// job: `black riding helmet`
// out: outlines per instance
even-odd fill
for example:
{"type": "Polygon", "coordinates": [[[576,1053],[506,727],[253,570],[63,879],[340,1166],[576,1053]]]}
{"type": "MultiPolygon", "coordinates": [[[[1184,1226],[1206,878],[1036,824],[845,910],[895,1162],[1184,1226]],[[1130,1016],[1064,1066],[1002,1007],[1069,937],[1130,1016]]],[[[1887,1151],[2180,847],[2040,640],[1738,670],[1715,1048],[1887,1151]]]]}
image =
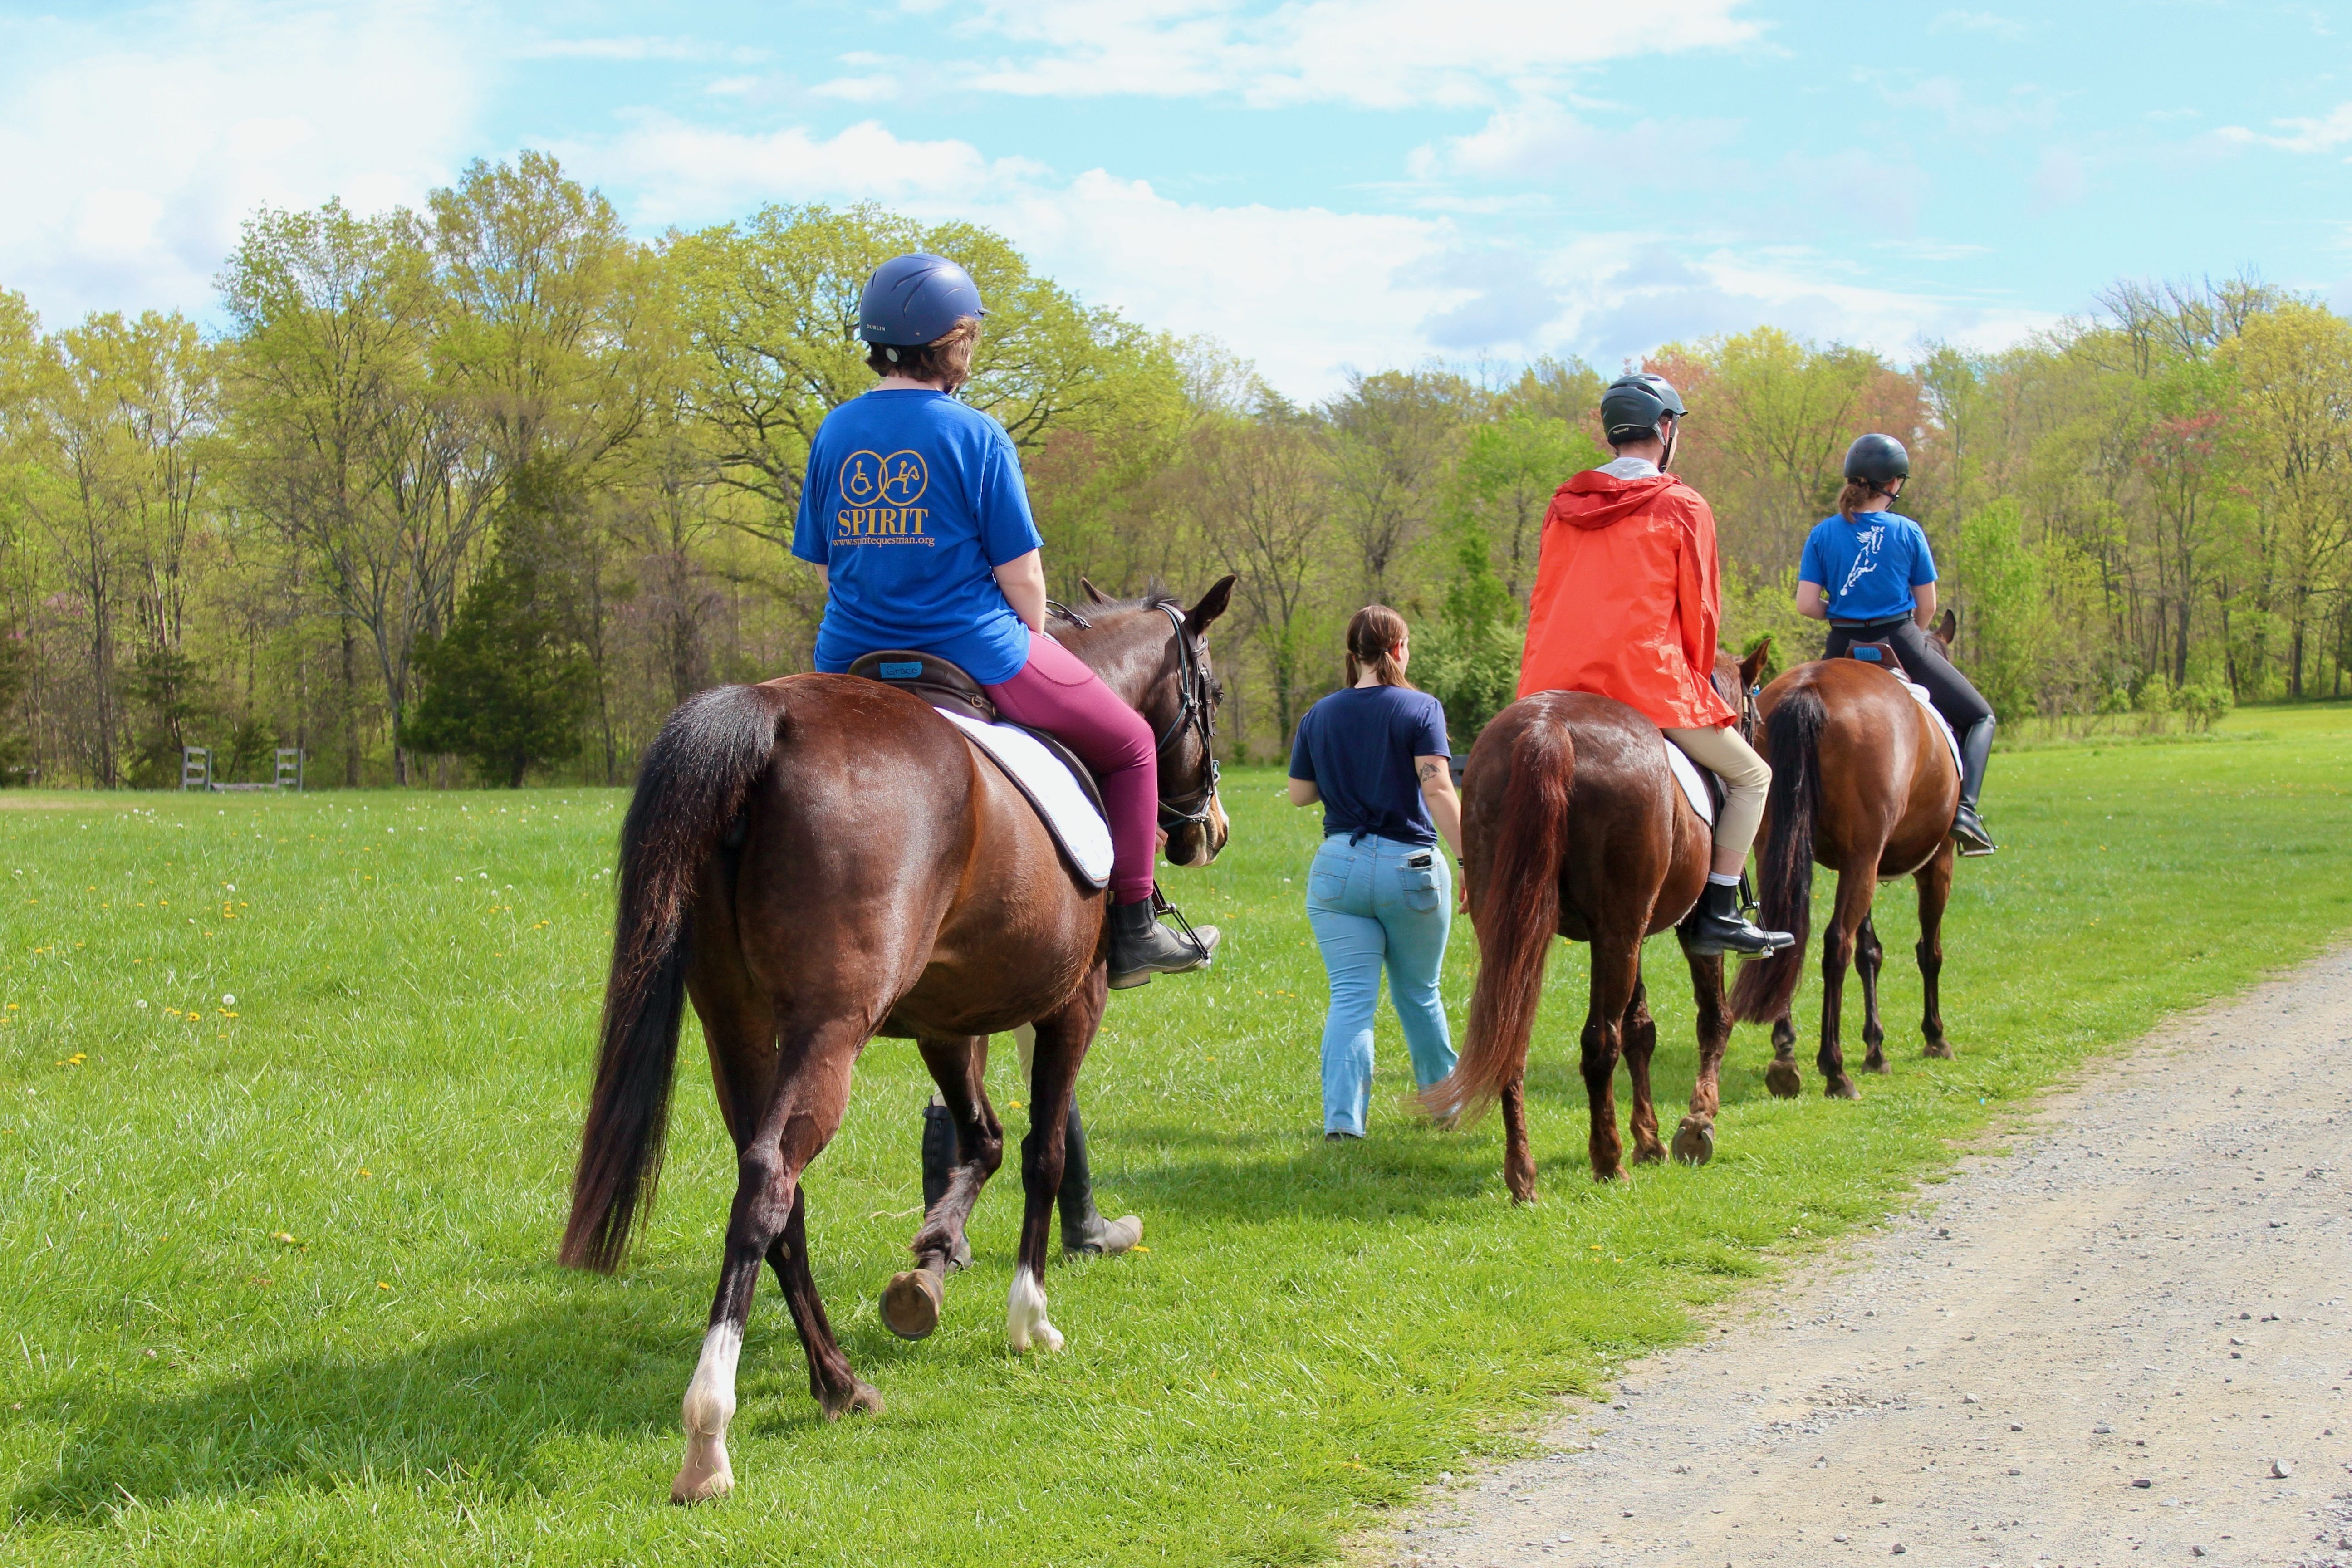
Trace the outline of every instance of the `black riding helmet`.
{"type": "Polygon", "coordinates": [[[1911,469],[1907,450],[1898,439],[1887,435],[1874,433],[1861,435],[1851,446],[1844,460],[1843,476],[1847,480],[1868,482],[1885,493],[1885,488],[1898,479],[1907,479],[1911,469]]]}
{"type": "Polygon", "coordinates": [[[1662,376],[1645,372],[1625,375],[1612,383],[1605,390],[1600,403],[1600,414],[1605,435],[1612,445],[1644,439],[1654,434],[1661,418],[1671,416],[1680,419],[1687,413],[1678,391],[1662,376]]]}

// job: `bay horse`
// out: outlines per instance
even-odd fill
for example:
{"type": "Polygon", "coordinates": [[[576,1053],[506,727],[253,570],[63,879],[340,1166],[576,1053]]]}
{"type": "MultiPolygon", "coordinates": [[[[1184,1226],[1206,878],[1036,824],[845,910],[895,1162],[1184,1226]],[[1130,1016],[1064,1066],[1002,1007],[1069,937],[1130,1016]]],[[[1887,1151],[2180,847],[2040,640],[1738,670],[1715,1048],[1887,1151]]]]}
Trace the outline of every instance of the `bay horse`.
{"type": "MultiPolygon", "coordinates": [[[[908,691],[847,675],[805,674],[701,692],[673,711],[646,753],[622,830],[616,927],[597,1066],[560,1256],[564,1265],[612,1271],[651,1202],[659,1173],[683,1003],[690,998],[704,1029],[719,1109],[737,1150],[739,1173],[713,1308],[682,1411],[688,1447],[672,1500],[715,1499],[733,1486],[724,1435],[735,1408],[735,1371],[762,1259],[775,1271],[807,1359],[812,1392],[828,1418],[884,1407],[836,1344],[810,1268],[803,1172],[841,1125],[858,1055],[874,1036],[913,1038],[957,1125],[960,1164],[912,1240],[918,1268],[893,1280],[885,1317],[937,1316],[942,1281],[981,1187],[1002,1162],[1003,1131],[982,1083],[988,1036],[1034,1023],[1029,1131],[1021,1147],[1025,1208],[1006,1320],[1012,1349],[1061,1349],[1042,1284],[1075,1078],[1107,1005],[1108,895],[1082,888],[1025,796],[949,721],[908,691]]],[[[1205,866],[1228,839],[1212,747],[1219,689],[1203,637],[1231,600],[1228,575],[1188,610],[1165,594],[1092,607],[1056,636],[1150,723],[1158,739],[1158,784],[1170,861],[1205,866]]]]}
{"type": "MultiPolygon", "coordinates": [[[[1440,1120],[1471,1120],[1499,1097],[1506,1130],[1505,1180],[1516,1202],[1534,1201],[1537,1175],[1526,1132],[1525,1067],[1552,936],[1591,943],[1591,983],[1580,1062],[1590,1101],[1589,1159],[1597,1181],[1624,1176],[1612,1089],[1621,1054],[1632,1080],[1634,1163],[1664,1159],[1649,1074],[1656,1031],[1640,967],[1643,940],[1678,924],[1700,898],[1712,852],[1712,831],[1674,782],[1659,727],[1624,703],[1593,694],[1552,690],[1519,699],[1488,724],[1475,745],[1465,770],[1463,818],[1465,888],[1481,953],[1463,1050],[1452,1074],[1425,1092],[1423,1102],[1440,1120]]],[[[1675,1156],[1696,1165],[1712,1157],[1719,1067],[1731,1028],[1724,1005],[1722,957],[1685,952],[1698,1011],[1698,1068],[1689,1110],[1673,1140],[1675,1156]]],[[[1754,680],[1769,651],[1768,638],[1742,661],[1720,651],[1711,679],[1747,728],[1754,680]]]]}
{"type": "MultiPolygon", "coordinates": [[[[1848,965],[1859,968],[1865,1005],[1864,1071],[1886,1072],[1877,986],[1885,953],[1870,919],[1876,883],[1911,875],[1916,886],[1920,937],[1914,950],[1924,984],[1924,1056],[1952,1058],[1940,1013],[1941,923],[1948,901],[1956,846],[1949,834],[1958,802],[1959,771],[1937,719],[1886,670],[1857,658],[1802,663],[1774,679],[1759,699],[1766,758],[1773,770],[1758,871],[1763,921],[1797,937],[1793,946],[1742,966],[1730,1007],[1735,1021],[1770,1022],[1775,1055],[1766,1078],[1772,1093],[1789,1099],[1801,1092],[1790,1013],[1810,925],[1812,871],[1816,863],[1837,872],[1834,909],[1822,945],[1822,1007],[1818,1065],[1830,1098],[1859,1099],[1840,1047],[1843,985],[1848,965]]],[[[1948,611],[1934,636],[1948,647],[1954,623],[1948,611]]]]}

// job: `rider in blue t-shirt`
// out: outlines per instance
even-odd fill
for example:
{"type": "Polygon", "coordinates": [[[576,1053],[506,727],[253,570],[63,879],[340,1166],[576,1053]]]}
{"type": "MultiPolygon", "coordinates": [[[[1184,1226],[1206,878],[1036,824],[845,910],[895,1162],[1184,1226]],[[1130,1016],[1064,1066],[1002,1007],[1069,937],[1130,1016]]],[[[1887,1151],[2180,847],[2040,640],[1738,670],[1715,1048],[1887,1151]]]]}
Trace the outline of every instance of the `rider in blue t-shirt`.
{"type": "Polygon", "coordinates": [[[1910,468],[1906,449],[1893,437],[1870,433],[1856,439],[1847,456],[1839,513],[1816,524],[1802,549],[1796,605],[1801,614],[1832,624],[1824,657],[1843,658],[1855,643],[1886,642],[1895,647],[1907,675],[1924,688],[1961,743],[1961,796],[1952,831],[1963,855],[1990,854],[1996,847],[1980,818],[1979,802],[1996,722],[1990,705],[1950,662],[1942,645],[1926,633],[1937,617],[1937,569],[1927,537],[1916,521],[1885,509],[1903,489],[1910,468]]]}

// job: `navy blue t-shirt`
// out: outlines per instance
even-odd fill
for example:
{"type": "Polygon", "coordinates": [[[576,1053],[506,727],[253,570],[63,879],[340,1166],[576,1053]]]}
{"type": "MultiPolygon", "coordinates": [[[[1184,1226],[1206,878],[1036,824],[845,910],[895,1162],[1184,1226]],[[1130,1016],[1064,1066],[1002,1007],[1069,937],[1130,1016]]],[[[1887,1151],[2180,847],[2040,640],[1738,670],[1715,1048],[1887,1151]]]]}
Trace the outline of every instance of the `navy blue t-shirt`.
{"type": "Polygon", "coordinates": [[[844,672],[857,657],[880,649],[924,650],[955,662],[984,686],[1009,680],[1027,661],[1030,634],[992,577],[993,569],[1041,547],[1013,445],[996,421],[938,391],[877,387],[828,413],[811,447],[792,548],[793,555],[828,568],[828,599],[814,648],[820,671],[844,672]]]}
{"type": "Polygon", "coordinates": [[[1413,760],[1420,756],[1450,756],[1444,713],[1436,698],[1407,687],[1347,688],[1321,699],[1302,718],[1297,730],[1288,776],[1316,784],[1324,805],[1324,835],[1370,833],[1385,838],[1421,845],[1434,844],[1438,837],[1423,798],[1413,760]]]}
{"type": "Polygon", "coordinates": [[[1799,578],[1823,587],[1831,621],[1857,624],[1904,618],[1914,613],[1914,588],[1937,581],[1937,574],[1928,542],[1917,522],[1898,513],[1860,512],[1849,520],[1841,514],[1825,519],[1813,529],[1802,551],[1799,578]]]}

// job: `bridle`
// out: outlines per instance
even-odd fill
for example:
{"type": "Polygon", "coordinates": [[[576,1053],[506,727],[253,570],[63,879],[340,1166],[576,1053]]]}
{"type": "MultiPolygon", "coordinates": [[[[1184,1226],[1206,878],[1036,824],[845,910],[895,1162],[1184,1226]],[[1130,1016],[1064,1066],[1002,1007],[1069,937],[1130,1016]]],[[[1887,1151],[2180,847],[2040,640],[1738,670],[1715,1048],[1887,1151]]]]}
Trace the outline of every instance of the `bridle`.
{"type": "Polygon", "coordinates": [[[1171,832],[1185,826],[1205,826],[1210,823],[1221,773],[1214,753],[1214,705],[1208,689],[1208,674],[1196,653],[1181,609],[1165,602],[1153,606],[1165,614],[1171,622],[1179,656],[1179,711],[1155,741],[1155,755],[1165,756],[1188,731],[1198,737],[1206,764],[1206,778],[1199,788],[1177,796],[1159,795],[1157,805],[1160,830],[1171,832]]]}
{"type": "MultiPolygon", "coordinates": [[[[1208,673],[1196,653],[1181,608],[1164,602],[1149,606],[1168,616],[1174,637],[1179,666],[1179,703],[1177,714],[1155,739],[1155,757],[1164,757],[1188,732],[1199,738],[1206,765],[1206,781],[1196,789],[1175,795],[1160,795],[1157,798],[1158,824],[1162,832],[1172,832],[1186,826],[1206,827],[1211,822],[1221,773],[1214,753],[1214,703],[1210,693],[1208,673]]],[[[1048,601],[1048,610],[1081,629],[1090,629],[1091,621],[1059,603],[1048,601]]]]}

